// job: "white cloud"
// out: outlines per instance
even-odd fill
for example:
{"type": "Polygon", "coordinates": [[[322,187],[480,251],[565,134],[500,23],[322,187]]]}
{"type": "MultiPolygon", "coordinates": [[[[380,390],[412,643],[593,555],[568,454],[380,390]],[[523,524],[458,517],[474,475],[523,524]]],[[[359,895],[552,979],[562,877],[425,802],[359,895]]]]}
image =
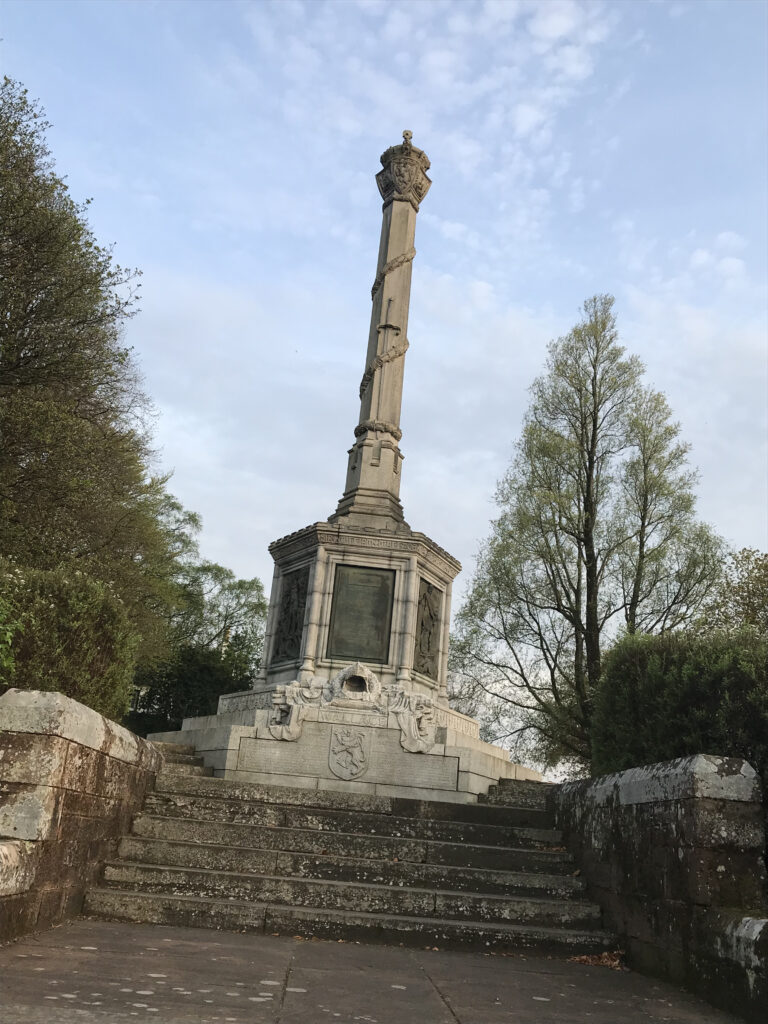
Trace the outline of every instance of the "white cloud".
{"type": "Polygon", "coordinates": [[[717,262],[717,271],[723,278],[731,282],[744,280],[746,268],[744,261],[738,258],[732,257],[724,257],[717,262]]]}
{"type": "Polygon", "coordinates": [[[517,104],[514,110],[513,123],[515,133],[519,136],[524,136],[529,135],[536,129],[542,126],[546,121],[549,116],[547,110],[532,103],[524,103],[517,104]]]}
{"type": "Polygon", "coordinates": [[[533,16],[528,23],[529,31],[537,40],[556,41],[572,33],[579,23],[580,19],[580,10],[576,4],[570,0],[548,0],[547,3],[538,5],[533,16]]]}
{"type": "Polygon", "coordinates": [[[709,250],[702,248],[698,248],[691,254],[690,261],[690,265],[692,269],[697,269],[711,267],[714,262],[714,258],[712,254],[709,250]]]}
{"type": "Polygon", "coordinates": [[[733,231],[723,231],[717,235],[716,244],[719,248],[732,251],[739,251],[745,248],[747,243],[743,236],[733,231]]]}

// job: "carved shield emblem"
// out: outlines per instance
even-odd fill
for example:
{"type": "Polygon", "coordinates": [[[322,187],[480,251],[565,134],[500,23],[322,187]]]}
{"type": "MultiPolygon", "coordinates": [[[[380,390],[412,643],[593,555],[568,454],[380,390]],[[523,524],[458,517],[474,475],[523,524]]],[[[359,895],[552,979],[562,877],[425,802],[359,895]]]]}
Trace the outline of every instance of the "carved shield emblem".
{"type": "Polygon", "coordinates": [[[331,732],[329,759],[330,770],[338,777],[344,780],[352,780],[361,777],[369,767],[370,743],[370,732],[349,727],[339,726],[333,728],[331,732]]]}
{"type": "Polygon", "coordinates": [[[396,190],[402,194],[406,194],[412,189],[418,178],[419,170],[418,166],[412,161],[407,159],[393,160],[391,170],[396,190]]]}

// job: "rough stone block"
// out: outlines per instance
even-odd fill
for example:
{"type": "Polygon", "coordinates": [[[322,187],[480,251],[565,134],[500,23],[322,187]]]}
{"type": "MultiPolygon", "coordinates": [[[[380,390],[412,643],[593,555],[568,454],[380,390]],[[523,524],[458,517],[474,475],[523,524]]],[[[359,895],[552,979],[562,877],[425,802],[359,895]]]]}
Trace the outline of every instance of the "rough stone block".
{"type": "Polygon", "coordinates": [[[58,828],[62,804],[62,791],[47,786],[16,783],[2,783],[0,787],[0,838],[11,838],[34,841],[44,839],[55,833],[58,828]]]}
{"type": "Polygon", "coordinates": [[[8,732],[0,731],[0,781],[38,785],[42,783],[53,786],[61,786],[67,758],[69,743],[65,738],[36,733],[8,732]]]}
{"type": "Polygon", "coordinates": [[[118,835],[127,830],[133,811],[140,805],[161,763],[161,756],[149,743],[74,701],[59,694],[10,690],[0,697],[0,836],[11,841],[0,843],[0,940],[14,937],[34,928],[47,927],[79,912],[85,889],[106,857],[113,853],[118,835]]]}
{"type": "Polygon", "coordinates": [[[10,690],[0,697],[0,732],[34,733],[67,739],[102,752],[123,761],[139,766],[148,771],[156,771],[161,763],[160,755],[150,744],[89,708],[56,692],[10,690]]]}
{"type": "Polygon", "coordinates": [[[34,843],[12,840],[2,840],[0,844],[0,898],[25,892],[31,887],[37,868],[37,852],[34,843]]]}

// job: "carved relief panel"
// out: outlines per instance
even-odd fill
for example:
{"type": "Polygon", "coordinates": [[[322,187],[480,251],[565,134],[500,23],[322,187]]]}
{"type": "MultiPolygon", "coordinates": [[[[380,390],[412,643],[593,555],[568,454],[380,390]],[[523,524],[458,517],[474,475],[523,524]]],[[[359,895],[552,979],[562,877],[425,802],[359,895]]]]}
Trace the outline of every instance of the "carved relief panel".
{"type": "Polygon", "coordinates": [[[285,574],[282,579],[281,593],[272,659],[272,663],[298,659],[300,652],[309,580],[309,565],[285,574]]]}
{"type": "Polygon", "coordinates": [[[438,680],[443,593],[435,586],[421,577],[420,582],[414,656],[414,670],[436,681],[438,680]]]}

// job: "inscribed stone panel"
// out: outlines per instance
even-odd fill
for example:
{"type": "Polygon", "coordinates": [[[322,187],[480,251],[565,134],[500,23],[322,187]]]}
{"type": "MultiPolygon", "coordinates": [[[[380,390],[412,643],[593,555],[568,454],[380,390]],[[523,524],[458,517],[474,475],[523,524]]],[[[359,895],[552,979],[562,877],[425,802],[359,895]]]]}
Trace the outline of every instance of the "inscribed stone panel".
{"type": "Polygon", "coordinates": [[[327,654],[329,658],[345,659],[384,664],[388,662],[393,602],[395,574],[394,570],[368,568],[338,564],[336,569],[327,654]]]}
{"type": "Polygon", "coordinates": [[[422,577],[420,581],[417,625],[414,655],[414,670],[436,681],[438,680],[439,662],[440,632],[442,613],[442,592],[422,577]]]}
{"type": "Polygon", "coordinates": [[[298,659],[300,651],[309,579],[309,567],[306,566],[285,574],[282,583],[278,619],[272,658],[272,663],[298,659]]]}

